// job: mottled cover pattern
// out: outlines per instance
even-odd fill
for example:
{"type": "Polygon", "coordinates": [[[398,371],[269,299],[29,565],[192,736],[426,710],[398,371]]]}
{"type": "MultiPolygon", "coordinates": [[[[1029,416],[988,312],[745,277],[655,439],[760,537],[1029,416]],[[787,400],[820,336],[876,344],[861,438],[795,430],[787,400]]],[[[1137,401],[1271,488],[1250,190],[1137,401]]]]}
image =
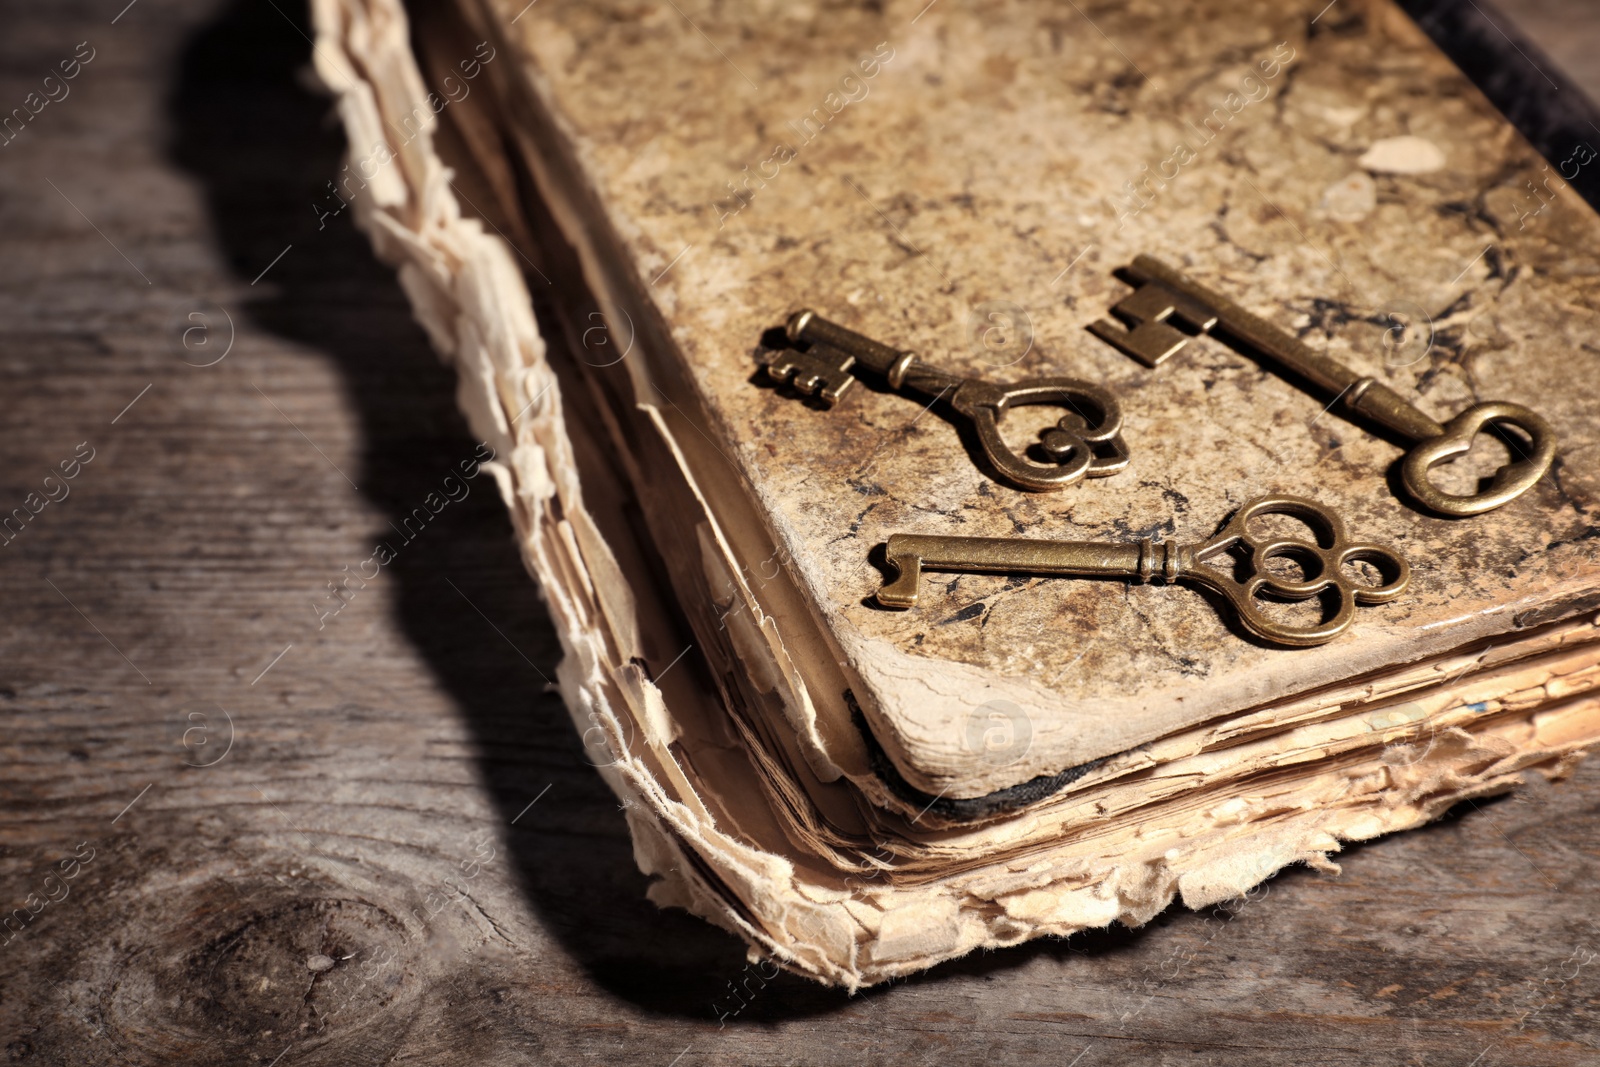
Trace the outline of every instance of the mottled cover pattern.
{"type": "MultiPolygon", "coordinates": [[[[1578,144],[1563,160],[1542,161],[1391,4],[1239,2],[1076,4],[951,0],[847,4],[507,0],[495,7],[538,65],[534,83],[563,128],[703,396],[708,434],[738,463],[771,516],[772,534],[861,684],[854,693],[908,777],[970,795],[1132,746],[1189,722],[1410,660],[1572,610],[1600,586],[1596,547],[1600,220],[1556,176],[1600,161],[1578,144]],[[1054,579],[928,575],[920,608],[892,614],[869,604],[882,578],[868,554],[892,532],[1116,538],[1208,536],[1235,506],[1267,490],[1313,496],[1340,511],[1356,536],[1395,545],[1414,566],[1413,591],[1394,605],[1363,609],[1354,631],[1320,650],[1282,651],[1240,639],[1209,601],[1187,589],[1054,579]],[[1083,328],[1129,290],[1111,273],[1143,251],[1159,256],[1445,418],[1477,400],[1508,399],[1539,409],[1563,435],[1556,467],[1534,490],[1501,511],[1463,522],[1432,518],[1395,495],[1398,447],[1216,341],[1203,338],[1153,372],[1090,336],[1083,328]],[[1004,380],[1067,374],[1105,383],[1122,399],[1133,463],[1126,473],[1042,496],[997,485],[971,462],[952,423],[911,398],[859,385],[834,411],[819,411],[755,382],[760,337],[804,305],[949,369],[1004,380]],[[998,777],[963,759],[962,717],[997,699],[1025,709],[1033,736],[1028,758],[998,777]],[[1433,345],[1385,346],[1391,310],[1429,325],[1433,345]],[[1018,343],[1018,308],[1031,328],[1031,347],[1018,343]]],[[[1009,430],[1022,443],[1051,420],[1022,409],[1009,430]]]]}

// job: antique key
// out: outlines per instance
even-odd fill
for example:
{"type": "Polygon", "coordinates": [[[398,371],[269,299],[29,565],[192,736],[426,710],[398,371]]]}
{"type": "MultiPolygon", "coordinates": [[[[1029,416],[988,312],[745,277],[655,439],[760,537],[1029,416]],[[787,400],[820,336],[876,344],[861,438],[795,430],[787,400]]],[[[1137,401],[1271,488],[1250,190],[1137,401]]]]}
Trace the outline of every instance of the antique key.
{"type": "MultiPolygon", "coordinates": [[[[1508,402],[1475,403],[1442,425],[1384,385],[1347,368],[1155,258],[1141,254],[1128,271],[1139,286],[1111,310],[1129,326],[1127,330],[1106,319],[1090,324],[1090,332],[1152,368],[1183,348],[1189,336],[1171,324],[1176,321],[1196,333],[1220,334],[1330,395],[1347,410],[1366,417],[1414,442],[1401,465],[1401,479],[1408,492],[1422,505],[1451,518],[1476,515],[1504,505],[1525,492],[1550,468],[1555,452],[1555,431],[1543,417],[1523,406],[1508,402]],[[1514,427],[1530,439],[1529,451],[1498,470],[1485,490],[1475,494],[1448,494],[1430,483],[1427,472],[1437,464],[1468,451],[1476,434],[1487,424],[1514,427]]],[[[1517,453],[1520,445],[1507,435],[1507,444],[1517,453]]]]}
{"type": "Polygon", "coordinates": [[[913,352],[894,349],[825,319],[808,309],[791,314],[785,330],[790,341],[809,345],[805,350],[768,351],[761,356],[768,377],[833,406],[863,370],[883,378],[892,389],[946,400],[955,413],[970,421],[987,459],[1004,479],[1025,490],[1040,491],[1064,488],[1086,477],[1105,477],[1123,470],[1130,460],[1121,436],[1121,410],[1112,394],[1088,382],[1069,378],[1040,378],[1009,384],[997,384],[948,374],[920,361],[913,352]],[[997,427],[1001,417],[1014,407],[1042,404],[1060,405],[1072,409],[1052,427],[1041,432],[1037,449],[1050,462],[1040,463],[1010,449],[997,427]]]}
{"type": "Polygon", "coordinates": [[[1239,508],[1219,534],[1204,543],[1179,545],[1145,539],[1127,543],[905,534],[892,534],[885,547],[888,562],[898,575],[875,594],[879,605],[902,610],[917,605],[922,571],[1114,577],[1195,583],[1222,595],[1248,630],[1266,641],[1304,648],[1328,642],[1351,626],[1357,605],[1384,603],[1400,595],[1410,582],[1406,560],[1386,546],[1349,542],[1342,519],[1313,501],[1279,494],[1258,499],[1239,508]],[[1263,611],[1257,602],[1262,596],[1289,602],[1311,600],[1331,590],[1336,604],[1320,623],[1298,626],[1281,623],[1263,611]],[[1313,531],[1316,541],[1287,537],[1256,538],[1249,529],[1250,520],[1273,514],[1297,517],[1313,531]],[[1296,581],[1267,571],[1268,561],[1281,558],[1303,573],[1296,581]],[[1358,582],[1346,568],[1361,563],[1372,566],[1381,583],[1358,582]],[[1241,563],[1247,576],[1240,578],[1229,564],[1241,563]],[[1224,566],[1209,565],[1218,556],[1224,566]]]}

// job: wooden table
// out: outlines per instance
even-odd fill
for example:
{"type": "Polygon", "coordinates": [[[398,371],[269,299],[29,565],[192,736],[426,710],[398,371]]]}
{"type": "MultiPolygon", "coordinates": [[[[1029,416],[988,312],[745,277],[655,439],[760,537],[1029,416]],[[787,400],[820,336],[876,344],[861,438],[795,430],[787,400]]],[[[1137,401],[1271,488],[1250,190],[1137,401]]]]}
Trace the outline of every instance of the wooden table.
{"type": "Polygon", "coordinates": [[[588,765],[563,707],[544,689],[559,656],[536,591],[515,557],[501,503],[482,481],[330,616],[328,593],[474,446],[454,408],[452,377],[435,361],[397,286],[344,216],[317,220],[343,146],[327,102],[308,87],[304,12],[286,0],[65,2],[42,11],[11,0],[0,23],[0,107],[18,107],[60,60],[93,56],[0,154],[0,371],[4,384],[0,509],[26,508],[3,536],[5,765],[0,780],[0,894],[0,1033],[8,1062],[31,1064],[890,1064],[1277,1064],[1576,1065],[1600,1062],[1600,928],[1593,919],[1600,858],[1600,771],[1465,810],[1427,829],[1348,850],[1340,877],[1292,869],[1235,912],[1169,912],[1147,925],[974,957],[854,998],[784,975],[723,1020],[745,963],[741,944],[697,920],[647,904],[618,805],[588,765]],[[70,483],[46,476],[85,455],[70,483]]]}

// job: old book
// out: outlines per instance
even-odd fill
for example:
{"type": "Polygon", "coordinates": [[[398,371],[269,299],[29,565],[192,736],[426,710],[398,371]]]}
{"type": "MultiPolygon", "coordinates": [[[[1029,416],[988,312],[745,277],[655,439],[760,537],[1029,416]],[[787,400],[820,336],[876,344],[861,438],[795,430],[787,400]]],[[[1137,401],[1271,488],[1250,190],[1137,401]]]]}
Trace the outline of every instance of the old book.
{"type": "MultiPolygon", "coordinates": [[[[1570,371],[1596,320],[1591,248],[1600,220],[1563,182],[1596,158],[1582,142],[1561,159],[1541,160],[1390,2],[1353,3],[1322,19],[1263,3],[1199,3],[1181,20],[1136,8],[1094,14],[1038,3],[716,9],[476,0],[406,12],[396,0],[319,0],[317,63],[349,130],[358,215],[461,380],[461,406],[502,458],[495,472],[568,654],[559,676],[570,708],[623,801],[654,899],[705,915],[793,970],[856,987],[973,950],[1154,915],[1177,895],[1193,907],[1241,894],[1289,862],[1326,866],[1341,843],[1420,824],[1461,799],[1510,788],[1528,768],[1559,776],[1598,735],[1597,378],[1570,371]],[[1021,575],[930,575],[915,609],[891,613],[873,600],[888,574],[876,551],[894,533],[1201,541],[1247,499],[1275,491],[1316,498],[1363,540],[1392,545],[1412,566],[1405,596],[1359,609],[1351,630],[1318,648],[1277,648],[1231,626],[1219,601],[1179,587],[1021,575]],[[1533,488],[1500,509],[1462,520],[1431,515],[1399,486],[1400,442],[1214,339],[1201,336],[1153,371],[1088,332],[1130,289],[1115,271],[1155,254],[1444,420],[1474,402],[1503,399],[1537,409],[1560,435],[1557,463],[1533,488]],[[1067,376],[1107,389],[1121,405],[1129,469],[1051,493],[1019,491],[987,467],[947,407],[862,382],[830,411],[787,397],[761,370],[789,313],[803,305],[961,375],[1001,381],[1067,376]]],[[[1513,434],[1433,476],[1455,494],[1529,443],[1513,434]]],[[[1002,426],[1017,450],[1062,412],[1021,407],[1002,426]]]]}

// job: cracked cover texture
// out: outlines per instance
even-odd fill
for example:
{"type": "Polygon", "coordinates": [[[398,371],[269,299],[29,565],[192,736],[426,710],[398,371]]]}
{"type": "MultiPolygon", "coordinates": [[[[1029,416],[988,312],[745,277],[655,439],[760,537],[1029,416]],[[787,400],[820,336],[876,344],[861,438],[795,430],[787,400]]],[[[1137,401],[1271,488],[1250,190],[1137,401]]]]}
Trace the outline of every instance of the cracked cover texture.
{"type": "MultiPolygon", "coordinates": [[[[1147,2],[1078,10],[1044,2],[716,5],[704,11],[637,3],[509,0],[494,5],[538,66],[530,75],[620,236],[649,298],[691,370],[709,420],[700,428],[734,458],[771,517],[772,533],[853,672],[871,725],[914,785],[972,796],[1135,745],[1184,725],[1514,629],[1519,615],[1577,603],[1596,586],[1596,272],[1597,218],[1479,95],[1390,3],[1344,5],[1308,26],[1317,6],[1210,0],[1184,6],[1147,2]],[[1394,545],[1414,566],[1413,589],[1396,604],[1362,609],[1354,631],[1322,649],[1288,652],[1248,642],[1191,589],[1021,577],[927,575],[919,608],[891,614],[868,603],[883,578],[868,554],[894,532],[1082,538],[1206,537],[1242,502],[1271,490],[1314,496],[1344,515],[1353,537],[1394,545]],[[1152,372],[1091,337],[1083,328],[1129,290],[1111,271],[1151,252],[1398,391],[1441,420],[1477,400],[1516,400],[1544,413],[1562,436],[1555,470],[1506,509],[1464,522],[1431,518],[1394,494],[1398,447],[1216,341],[1202,338],[1152,372]],[[954,425],[918,400],[860,385],[833,411],[812,409],[754,381],[758,340],[797,306],[808,306],[947,369],[1000,380],[1067,374],[1106,383],[1122,400],[1133,463],[1126,473],[1047,495],[996,485],[971,461],[954,425]],[[1003,698],[1027,710],[1033,739],[1025,759],[997,769],[969,750],[962,724],[985,702],[1003,698]],[[1372,172],[1373,144],[1402,135],[1429,141],[1444,163],[1422,173],[1372,172]],[[1025,355],[973,334],[991,300],[1025,308],[1035,340],[1025,355]],[[1424,355],[1383,345],[1391,309],[1431,319],[1433,347],[1424,355]]],[[[1044,409],[1023,409],[1007,421],[1019,444],[1050,423],[1044,409]]]]}

